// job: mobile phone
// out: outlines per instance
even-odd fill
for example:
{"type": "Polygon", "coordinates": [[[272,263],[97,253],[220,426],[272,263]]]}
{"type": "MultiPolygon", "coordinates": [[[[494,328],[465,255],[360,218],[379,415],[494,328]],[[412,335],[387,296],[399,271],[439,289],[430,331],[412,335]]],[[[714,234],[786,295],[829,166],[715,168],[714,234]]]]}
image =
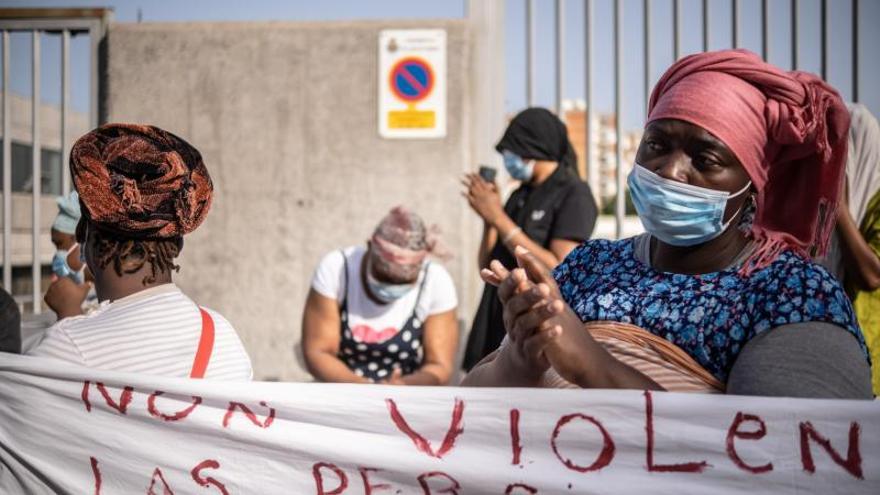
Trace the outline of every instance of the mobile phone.
{"type": "Polygon", "coordinates": [[[481,178],[487,182],[493,183],[495,180],[497,172],[495,168],[484,165],[479,166],[479,174],[481,178]]]}

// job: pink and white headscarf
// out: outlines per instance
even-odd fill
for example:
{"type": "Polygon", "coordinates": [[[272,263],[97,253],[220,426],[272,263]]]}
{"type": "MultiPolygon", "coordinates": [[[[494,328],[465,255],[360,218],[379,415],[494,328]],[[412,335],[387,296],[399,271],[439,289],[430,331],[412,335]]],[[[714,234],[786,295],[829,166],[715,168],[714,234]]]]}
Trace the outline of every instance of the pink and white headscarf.
{"type": "Polygon", "coordinates": [[[449,255],[439,242],[439,230],[435,225],[428,229],[420,216],[402,206],[396,206],[386,215],[377,227],[371,239],[371,262],[383,273],[397,280],[415,280],[427,256],[431,255],[443,259],[449,259],[449,255]]]}
{"type": "Polygon", "coordinates": [[[834,225],[835,213],[844,176],[850,116],[843,101],[834,89],[815,75],[797,71],[788,72],[765,62],[757,55],[746,50],[725,50],[692,55],[681,59],[670,67],[656,85],[650,98],[647,122],[662,119],[679,119],[704,128],[727,145],[743,165],[757,191],[757,211],[750,235],[759,247],[743,267],[744,273],[770,265],[783,250],[790,249],[806,257],[825,254],[834,225]]]}

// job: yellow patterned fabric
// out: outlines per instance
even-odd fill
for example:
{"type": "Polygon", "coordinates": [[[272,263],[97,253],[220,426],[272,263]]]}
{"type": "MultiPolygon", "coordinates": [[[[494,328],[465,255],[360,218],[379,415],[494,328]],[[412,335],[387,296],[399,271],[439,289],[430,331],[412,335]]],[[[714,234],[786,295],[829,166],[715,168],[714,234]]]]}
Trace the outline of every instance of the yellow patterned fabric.
{"type": "MultiPolygon", "coordinates": [[[[880,289],[872,291],[862,291],[850,289],[850,292],[853,296],[853,305],[867,345],[870,353],[872,364],[872,385],[875,396],[880,396],[880,289]]],[[[860,227],[860,231],[877,256],[880,256],[880,194],[875,194],[869,203],[863,220],[860,227]]]]}

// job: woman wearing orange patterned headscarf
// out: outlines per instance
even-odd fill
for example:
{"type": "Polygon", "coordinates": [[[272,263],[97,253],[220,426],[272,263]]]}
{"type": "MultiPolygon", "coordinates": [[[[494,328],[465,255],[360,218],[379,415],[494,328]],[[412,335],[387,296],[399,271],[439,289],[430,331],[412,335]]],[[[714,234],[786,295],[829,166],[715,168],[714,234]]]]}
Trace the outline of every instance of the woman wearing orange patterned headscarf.
{"type": "Polygon", "coordinates": [[[81,216],[75,232],[83,258],[92,273],[100,307],[84,316],[80,307],[90,284],[76,285],[69,276],[60,278],[49,287],[45,300],[60,318],[31,354],[55,358],[95,368],[168,376],[248,381],[252,375],[250,360],[234,328],[220,314],[197,305],[173,283],[173,274],[181,269],[175,261],[183,246],[183,236],[195,230],[205,219],[212,203],[213,185],[200,153],[182,138],[154,126],[130,124],[106,124],[81,137],[70,150],[70,173],[79,196],[81,216]]]}

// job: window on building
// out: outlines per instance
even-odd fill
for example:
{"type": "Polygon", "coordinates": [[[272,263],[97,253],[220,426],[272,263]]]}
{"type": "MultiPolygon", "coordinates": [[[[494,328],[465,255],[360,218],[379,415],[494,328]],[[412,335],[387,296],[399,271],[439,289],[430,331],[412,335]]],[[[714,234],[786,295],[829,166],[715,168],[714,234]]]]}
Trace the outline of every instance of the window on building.
{"type": "MultiPolygon", "coordinates": [[[[12,192],[32,193],[33,189],[33,183],[31,145],[13,142],[11,146],[12,168],[12,192]]],[[[62,160],[60,151],[41,148],[41,194],[56,196],[62,194],[62,160]]],[[[2,174],[0,174],[0,187],[2,187],[2,174]]],[[[0,157],[0,166],[2,166],[2,157],[0,157]]]]}

